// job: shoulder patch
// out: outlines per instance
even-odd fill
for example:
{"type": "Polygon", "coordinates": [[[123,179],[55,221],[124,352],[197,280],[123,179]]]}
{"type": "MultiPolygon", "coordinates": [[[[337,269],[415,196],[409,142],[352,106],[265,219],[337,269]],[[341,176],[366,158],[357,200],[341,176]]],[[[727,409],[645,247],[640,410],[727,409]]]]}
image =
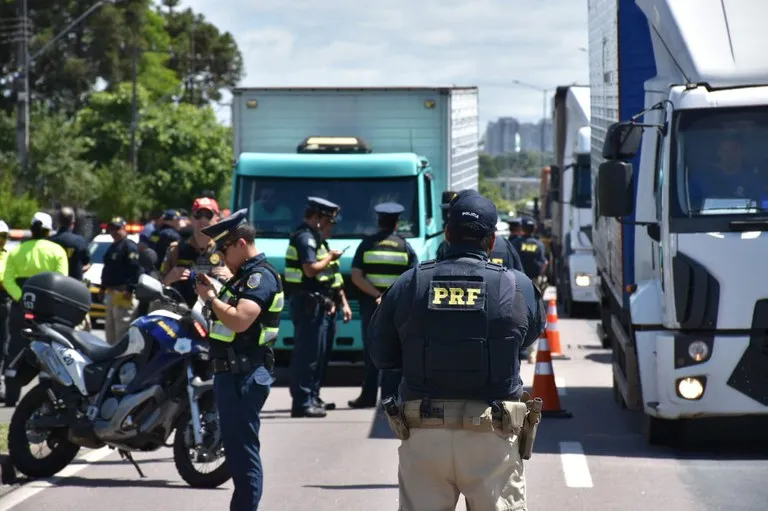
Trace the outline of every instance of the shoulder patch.
{"type": "Polygon", "coordinates": [[[261,282],[262,278],[262,274],[260,273],[254,273],[250,275],[246,284],[248,288],[253,289],[258,288],[261,282]]]}
{"type": "Polygon", "coordinates": [[[484,310],[486,299],[486,283],[482,281],[458,280],[434,280],[430,282],[428,300],[429,298],[428,308],[432,310],[471,311],[484,310]]]}
{"type": "Polygon", "coordinates": [[[213,265],[217,265],[220,263],[221,259],[219,255],[219,254],[215,252],[211,254],[209,258],[209,262],[213,265]]]}
{"type": "Polygon", "coordinates": [[[434,259],[429,259],[431,260],[427,260],[420,262],[418,266],[421,270],[422,269],[430,268],[435,266],[437,261],[434,259]]]}
{"type": "Polygon", "coordinates": [[[311,247],[316,249],[317,248],[317,244],[316,241],[313,237],[309,237],[309,238],[307,241],[307,245],[311,247]]]}
{"type": "Polygon", "coordinates": [[[139,253],[137,252],[130,252],[128,255],[129,259],[138,259],[139,255],[139,253]]]}
{"type": "Polygon", "coordinates": [[[494,259],[486,262],[486,269],[494,270],[495,271],[502,271],[506,270],[501,259],[494,259]]]}

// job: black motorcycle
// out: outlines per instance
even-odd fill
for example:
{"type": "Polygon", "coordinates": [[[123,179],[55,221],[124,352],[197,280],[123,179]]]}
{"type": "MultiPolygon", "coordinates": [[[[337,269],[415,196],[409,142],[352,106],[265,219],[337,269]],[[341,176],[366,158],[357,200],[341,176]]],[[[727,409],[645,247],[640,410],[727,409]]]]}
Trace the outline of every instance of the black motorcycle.
{"type": "Polygon", "coordinates": [[[82,447],[95,449],[105,446],[115,449],[145,477],[130,453],[154,451],[162,447],[172,447],[175,465],[181,477],[191,486],[213,488],[231,478],[225,460],[208,358],[207,322],[200,312],[187,307],[179,293],[144,274],[140,279],[135,293],[140,300],[161,300],[167,310],[159,310],[134,320],[120,342],[112,346],[90,333],[74,330],[91,308],[90,292],[83,283],[57,273],[43,273],[28,279],[23,286],[22,302],[28,327],[22,334],[31,342],[9,365],[24,386],[39,375],[39,384],[24,396],[14,411],[9,430],[9,456],[18,470],[30,477],[51,477],[72,462],[82,447]],[[33,452],[31,442],[47,447],[48,455],[39,459],[33,452]],[[199,470],[195,463],[221,463],[210,472],[199,470]],[[175,430],[174,442],[169,445],[166,441],[175,430]]]}

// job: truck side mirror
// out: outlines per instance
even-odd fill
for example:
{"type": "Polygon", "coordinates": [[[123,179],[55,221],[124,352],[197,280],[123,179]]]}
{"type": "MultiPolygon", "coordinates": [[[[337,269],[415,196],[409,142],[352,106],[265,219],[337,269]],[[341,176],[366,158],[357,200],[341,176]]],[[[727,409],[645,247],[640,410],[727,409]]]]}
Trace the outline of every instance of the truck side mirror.
{"type": "Polygon", "coordinates": [[[604,217],[623,217],[631,214],[634,206],[633,182],[632,177],[633,171],[631,163],[614,160],[604,162],[599,165],[596,185],[597,211],[598,215],[604,217]]]}
{"type": "Polygon", "coordinates": [[[642,126],[629,122],[621,122],[610,125],[607,131],[603,146],[602,155],[605,160],[627,160],[631,159],[635,156],[639,149],[644,128],[642,126]]]}

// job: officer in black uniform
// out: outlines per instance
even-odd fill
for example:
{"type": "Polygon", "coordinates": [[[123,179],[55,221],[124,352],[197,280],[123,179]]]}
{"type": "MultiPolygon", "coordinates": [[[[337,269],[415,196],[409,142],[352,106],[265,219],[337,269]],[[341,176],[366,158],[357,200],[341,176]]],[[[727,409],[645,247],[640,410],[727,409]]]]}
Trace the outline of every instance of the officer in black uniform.
{"type": "Polygon", "coordinates": [[[335,301],[337,291],[334,285],[338,272],[340,258],[344,252],[329,249],[323,235],[335,222],[341,206],[319,197],[308,197],[303,221],[291,235],[286,253],[284,283],[290,302],[291,316],[294,328],[294,346],[290,364],[291,379],[292,417],[326,417],[326,406],[319,399],[317,384],[318,374],[322,373],[325,357],[335,333],[337,307],[335,301]]]}
{"type": "MultiPolygon", "coordinates": [[[[495,234],[496,238],[493,250],[489,257],[491,261],[502,265],[508,268],[522,271],[523,267],[519,256],[516,250],[508,240],[495,234]]],[[[480,196],[480,193],[475,190],[469,189],[457,193],[451,192],[446,192],[451,194],[449,202],[443,202],[441,206],[444,216],[444,223],[447,221],[448,213],[453,202],[460,197],[468,194],[480,196]]],[[[444,240],[437,249],[436,259],[440,260],[444,258],[447,252],[448,246],[447,240],[444,240]]],[[[444,200],[447,195],[444,194],[444,200]]]]}
{"type": "MultiPolygon", "coordinates": [[[[377,205],[374,209],[378,216],[379,233],[363,238],[353,258],[351,274],[351,280],[362,293],[359,300],[364,351],[365,374],[360,396],[347,404],[352,408],[366,408],[376,406],[379,384],[379,371],[371,361],[368,346],[368,329],[372,315],[378,304],[382,295],[397,279],[401,274],[416,264],[418,259],[413,249],[406,239],[395,233],[398,220],[405,209],[401,204],[390,202],[377,205]]],[[[382,399],[388,396],[396,396],[402,375],[400,371],[384,371],[381,375],[381,393],[382,399]]]]}
{"type": "Polygon", "coordinates": [[[517,238],[523,235],[521,219],[519,218],[511,218],[508,222],[510,233],[508,240],[512,242],[517,238]]]}
{"type": "Polygon", "coordinates": [[[446,232],[450,246],[444,260],[424,262],[403,274],[384,295],[373,317],[370,329],[371,353],[374,362],[380,370],[402,369],[404,377],[400,387],[403,406],[384,401],[390,424],[400,424],[403,429],[393,427],[402,441],[399,451],[400,506],[402,510],[454,509],[459,493],[463,493],[472,509],[525,509],[524,477],[518,436],[525,421],[527,406],[519,401],[523,393],[518,356],[520,349],[533,343],[546,326],[545,309],[538,291],[524,274],[489,261],[488,256],[495,242],[497,211],[492,202],[480,195],[468,194],[456,199],[450,211],[446,232]]]}
{"type": "Polygon", "coordinates": [[[181,236],[179,232],[179,224],[181,220],[181,213],[177,210],[167,210],[163,216],[164,225],[161,229],[150,237],[150,241],[157,237],[156,245],[152,247],[155,251],[159,262],[157,268],[160,269],[160,266],[165,259],[167,250],[171,243],[181,241],[181,236]]]}
{"type": "Polygon", "coordinates": [[[135,317],[135,313],[138,303],[133,294],[139,278],[144,271],[139,262],[139,249],[137,244],[129,238],[125,228],[126,224],[125,219],[121,217],[114,217],[109,224],[109,231],[114,241],[108,248],[104,256],[104,264],[101,277],[101,290],[107,297],[104,302],[106,308],[105,329],[105,338],[107,342],[113,345],[119,342],[135,317]]]}
{"type": "Polygon", "coordinates": [[[273,382],[274,354],[271,346],[276,342],[284,297],[279,274],[266,260],[255,244],[255,231],[247,221],[247,210],[243,209],[203,230],[204,234],[214,239],[227,265],[234,276],[224,284],[219,293],[215,292],[211,278],[202,273],[196,278],[196,293],[204,300],[213,320],[209,330],[211,363],[214,374],[214,388],[222,437],[228,466],[235,486],[230,505],[231,511],[254,511],[258,508],[263,488],[263,473],[260,455],[260,413],[269,394],[273,382]]]}
{"type": "Polygon", "coordinates": [[[58,216],[58,232],[49,239],[62,246],[65,250],[67,254],[69,265],[69,276],[78,280],[82,281],[84,273],[87,270],[91,263],[87,240],[82,236],[73,232],[75,224],[75,213],[73,209],[69,207],[64,207],[60,209],[58,216]]]}
{"type": "Polygon", "coordinates": [[[545,245],[533,234],[536,226],[535,219],[524,215],[521,220],[523,235],[515,237],[511,242],[520,255],[523,265],[523,271],[532,281],[537,282],[544,273],[547,265],[545,245]]]}

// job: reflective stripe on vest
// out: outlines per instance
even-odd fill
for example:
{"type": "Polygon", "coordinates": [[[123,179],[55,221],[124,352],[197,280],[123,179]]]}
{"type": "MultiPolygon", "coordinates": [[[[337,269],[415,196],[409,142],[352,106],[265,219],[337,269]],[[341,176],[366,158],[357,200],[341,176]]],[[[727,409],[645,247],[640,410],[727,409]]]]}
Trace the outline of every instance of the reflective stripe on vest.
{"type": "Polygon", "coordinates": [[[375,241],[369,249],[364,251],[362,255],[362,269],[366,278],[373,286],[382,291],[390,287],[397,279],[403,273],[409,268],[410,258],[407,248],[407,243],[403,238],[395,234],[391,234],[385,238],[375,241]]]}
{"type": "Polygon", "coordinates": [[[363,264],[385,264],[403,266],[408,266],[409,260],[408,254],[404,252],[384,251],[379,251],[374,250],[370,251],[363,252],[363,264]]]}
{"type": "MultiPolygon", "coordinates": [[[[284,274],[284,282],[292,284],[301,284],[303,278],[312,279],[305,275],[299,263],[298,252],[297,248],[293,245],[289,245],[285,256],[286,262],[284,274]]],[[[331,262],[322,272],[315,275],[314,280],[323,283],[327,283],[331,282],[335,279],[334,275],[335,271],[331,262]]],[[[322,244],[316,251],[316,256],[319,261],[328,255],[327,249],[322,244]]]]}
{"type": "Polygon", "coordinates": [[[387,288],[391,286],[398,279],[399,275],[393,275],[371,274],[366,274],[366,279],[377,288],[387,288]]]}
{"type": "MultiPolygon", "coordinates": [[[[261,332],[257,343],[261,346],[275,342],[278,336],[279,330],[279,316],[284,307],[284,292],[277,292],[274,297],[267,312],[271,313],[271,317],[278,318],[270,323],[274,323],[274,327],[261,323],[261,332]]],[[[235,332],[225,326],[220,321],[215,320],[212,325],[209,334],[209,338],[224,342],[232,342],[235,338],[235,332]]],[[[219,296],[220,300],[227,302],[233,296],[227,289],[223,289],[223,293],[219,296]]]]}
{"type": "MultiPolygon", "coordinates": [[[[212,322],[209,333],[209,338],[224,342],[232,342],[235,337],[235,332],[225,326],[217,319],[212,322]]],[[[229,303],[229,299],[235,296],[225,287],[223,287],[218,298],[225,303],[229,303]]]]}

